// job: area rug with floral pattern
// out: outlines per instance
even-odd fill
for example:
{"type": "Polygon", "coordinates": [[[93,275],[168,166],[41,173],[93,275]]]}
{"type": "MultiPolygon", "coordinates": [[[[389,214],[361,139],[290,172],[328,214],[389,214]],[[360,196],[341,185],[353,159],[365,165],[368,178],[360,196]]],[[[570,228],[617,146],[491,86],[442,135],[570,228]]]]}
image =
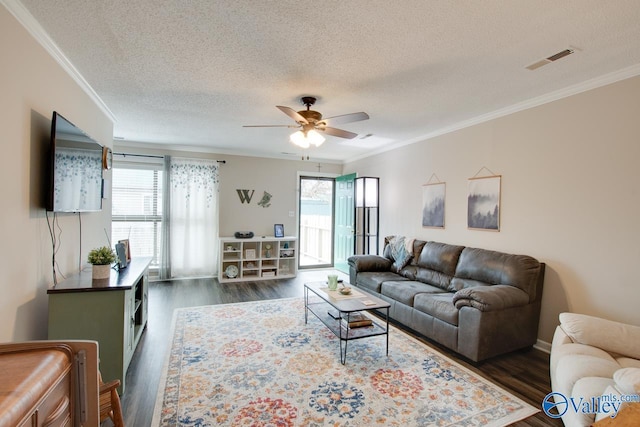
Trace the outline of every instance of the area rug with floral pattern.
{"type": "Polygon", "coordinates": [[[339,339],[312,314],[305,325],[303,298],[274,300],[176,309],[174,313],[172,338],[163,378],[160,383],[152,426],[375,426],[504,426],[539,412],[535,408],[401,331],[391,326],[387,357],[385,336],[366,338],[349,342],[346,364],[341,365],[339,339]]]}

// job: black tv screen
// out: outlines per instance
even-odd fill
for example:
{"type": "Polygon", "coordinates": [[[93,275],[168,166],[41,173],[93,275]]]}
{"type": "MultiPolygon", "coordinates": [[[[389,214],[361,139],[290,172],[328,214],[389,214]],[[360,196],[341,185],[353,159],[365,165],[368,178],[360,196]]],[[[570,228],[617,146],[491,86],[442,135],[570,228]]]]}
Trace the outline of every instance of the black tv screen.
{"type": "Polygon", "coordinates": [[[100,211],[102,207],[102,146],[54,110],[52,121],[51,134],[51,159],[50,190],[47,205],[47,210],[55,212],[89,212],[100,211]]]}

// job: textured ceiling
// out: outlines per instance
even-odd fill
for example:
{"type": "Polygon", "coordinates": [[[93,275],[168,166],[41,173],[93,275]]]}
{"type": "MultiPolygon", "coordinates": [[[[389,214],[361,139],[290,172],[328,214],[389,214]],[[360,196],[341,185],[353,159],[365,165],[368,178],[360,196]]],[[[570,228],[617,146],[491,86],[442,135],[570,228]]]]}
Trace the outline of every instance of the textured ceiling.
{"type": "Polygon", "coordinates": [[[640,3],[636,0],[506,0],[461,1],[389,0],[314,1],[214,0],[169,1],[135,0],[87,1],[75,0],[24,0],[20,1],[115,115],[114,137],[133,145],[139,142],[193,147],[225,153],[270,156],[302,152],[288,142],[289,128],[242,128],[254,124],[295,124],[274,106],[279,105],[302,109],[299,99],[303,94],[319,97],[314,109],[327,117],[365,110],[372,119],[336,126],[360,134],[357,139],[347,140],[329,136],[323,147],[306,150],[312,159],[345,160],[357,158],[399,144],[417,140],[514,105],[640,64],[640,3]],[[532,72],[524,67],[571,46],[577,53],[532,72]]]}

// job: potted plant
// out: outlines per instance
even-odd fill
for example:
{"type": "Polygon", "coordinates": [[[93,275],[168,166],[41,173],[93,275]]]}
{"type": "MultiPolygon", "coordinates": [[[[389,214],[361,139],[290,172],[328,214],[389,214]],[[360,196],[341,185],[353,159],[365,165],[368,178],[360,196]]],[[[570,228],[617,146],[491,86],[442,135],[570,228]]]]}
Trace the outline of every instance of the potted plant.
{"type": "Polygon", "coordinates": [[[90,251],[88,255],[88,261],[92,266],[92,279],[105,279],[110,277],[110,272],[111,264],[116,261],[116,254],[109,246],[103,246],[90,251]]]}

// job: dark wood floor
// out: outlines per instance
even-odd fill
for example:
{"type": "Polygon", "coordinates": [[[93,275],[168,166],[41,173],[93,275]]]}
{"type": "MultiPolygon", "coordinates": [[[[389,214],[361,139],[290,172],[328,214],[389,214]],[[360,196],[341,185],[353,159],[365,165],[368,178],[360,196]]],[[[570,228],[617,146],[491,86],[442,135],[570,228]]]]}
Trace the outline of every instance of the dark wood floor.
{"type": "MultiPolygon", "coordinates": [[[[140,341],[127,373],[125,394],[121,397],[126,427],[150,427],[157,391],[168,348],[173,310],[182,307],[209,305],[303,296],[303,284],[308,281],[325,280],[328,270],[307,270],[301,272],[296,279],[238,283],[220,285],[216,279],[192,279],[150,283],[149,294],[149,316],[147,328],[140,341]]],[[[465,366],[506,389],[539,409],[543,398],[550,390],[548,367],[548,354],[535,349],[526,350],[495,358],[475,366],[458,357],[453,353],[421,337],[417,337],[465,366]]],[[[548,418],[543,412],[515,424],[517,426],[562,426],[561,421],[548,418]]],[[[344,279],[348,277],[340,273],[344,279]]]]}

